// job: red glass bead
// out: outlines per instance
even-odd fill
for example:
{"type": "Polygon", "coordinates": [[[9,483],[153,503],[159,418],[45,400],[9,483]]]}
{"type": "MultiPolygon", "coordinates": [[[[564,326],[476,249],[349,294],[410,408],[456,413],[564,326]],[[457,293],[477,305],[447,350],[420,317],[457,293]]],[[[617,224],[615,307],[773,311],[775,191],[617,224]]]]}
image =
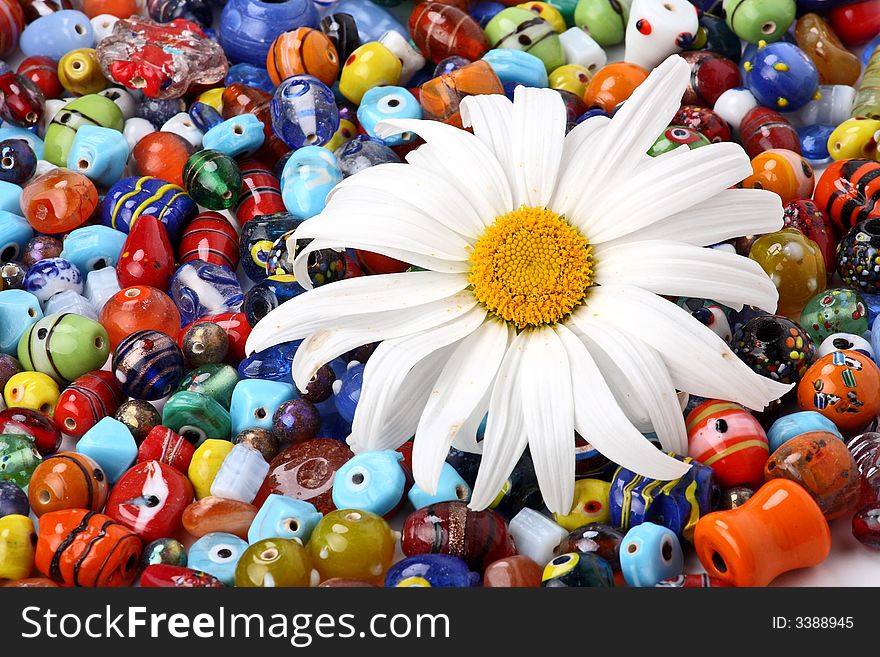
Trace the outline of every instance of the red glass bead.
{"type": "Polygon", "coordinates": [[[822,252],[828,277],[833,273],[836,265],[836,240],[832,226],[825,215],[819,208],[814,201],[807,199],[795,199],[784,205],[783,228],[793,228],[815,242],[822,252]]]}
{"type": "MultiPolygon", "coordinates": [[[[57,71],[58,65],[54,60],[47,56],[35,55],[24,59],[17,69],[17,73],[33,82],[42,92],[45,98],[50,99],[58,98],[63,90],[57,71]]],[[[2,0],[8,3],[9,0],[2,0]]]]}
{"type": "Polygon", "coordinates": [[[245,358],[245,344],[252,329],[244,313],[236,312],[228,312],[205,316],[182,328],[179,333],[177,339],[179,347],[183,350],[183,337],[190,326],[199,322],[212,322],[217,324],[226,331],[229,347],[225,362],[235,367],[245,358]]]}
{"type": "Polygon", "coordinates": [[[449,56],[461,56],[473,62],[479,59],[490,49],[485,34],[478,23],[464,11],[451,5],[434,2],[424,2],[416,5],[411,12],[408,25],[413,41],[425,57],[436,64],[449,56]]]}
{"type": "Polygon", "coordinates": [[[117,278],[121,288],[137,285],[146,285],[162,290],[167,290],[175,270],[174,263],[174,253],[166,229],[158,218],[147,215],[139,217],[130,229],[116,265],[117,278]]]}
{"type": "Polygon", "coordinates": [[[383,255],[368,251],[360,250],[355,250],[359,263],[368,274],[376,274],[399,273],[405,271],[411,266],[408,263],[383,255]]]}
{"type": "Polygon", "coordinates": [[[111,349],[115,351],[116,347],[126,336],[137,331],[150,329],[164,332],[169,331],[173,334],[181,321],[178,309],[169,296],[160,290],[146,285],[136,285],[121,290],[107,300],[100,313],[100,322],[108,333],[111,349]]]}
{"type": "Polygon", "coordinates": [[[138,0],[84,0],[82,4],[82,10],[90,19],[100,15],[110,15],[119,18],[127,18],[140,12],[138,0]]]}
{"type": "Polygon", "coordinates": [[[28,24],[43,16],[49,15],[65,9],[75,9],[72,0],[19,0],[24,13],[25,19],[28,24]]]}
{"type": "Polygon", "coordinates": [[[24,435],[31,437],[38,452],[43,456],[56,452],[61,445],[62,433],[55,421],[38,411],[27,408],[12,407],[0,412],[0,434],[8,433],[24,435]]]}
{"type": "Polygon", "coordinates": [[[279,182],[270,169],[257,160],[249,159],[240,163],[240,169],[242,177],[242,187],[235,211],[237,219],[241,225],[260,215],[268,215],[286,211],[281,195],[279,182]]]}
{"type": "Polygon", "coordinates": [[[146,542],[174,536],[181,527],[183,512],[193,500],[193,488],[188,478],[175,468],[157,461],[147,461],[131,467],[114,485],[107,502],[105,512],[109,517],[126,526],[146,542]]]}
{"type": "Polygon", "coordinates": [[[81,174],[64,169],[54,169],[32,180],[22,191],[20,202],[21,208],[31,226],[39,233],[57,234],[71,231],[85,223],[91,216],[98,204],[98,194],[93,182],[81,174]]]}
{"type": "Polygon", "coordinates": [[[712,108],[717,100],[725,91],[740,86],[741,82],[740,72],[736,63],[716,53],[707,51],[691,51],[680,54],[691,65],[691,73],[690,82],[683,96],[682,105],[698,105],[712,108]]]}
{"type": "Polygon", "coordinates": [[[114,415],[119,406],[125,399],[113,374],[107,371],[94,371],[78,377],[61,393],[54,414],[55,421],[62,427],[66,433],[77,438],[81,437],[99,421],[105,417],[114,415]]]}
{"type": "Polygon", "coordinates": [[[880,33],[880,4],[875,0],[864,0],[860,2],[851,3],[831,9],[827,15],[827,19],[837,36],[848,46],[858,46],[868,42],[880,33]]]}
{"type": "Polygon", "coordinates": [[[796,131],[790,122],[778,112],[764,107],[758,106],[746,113],[740,124],[740,141],[751,160],[764,151],[774,149],[785,149],[801,154],[800,140],[796,131]]]}
{"type": "Polygon", "coordinates": [[[42,91],[29,79],[12,72],[0,75],[0,92],[5,101],[0,105],[0,117],[12,124],[19,127],[28,128],[38,125],[42,117],[45,101],[42,91]]]}
{"type": "Polygon", "coordinates": [[[187,472],[195,450],[194,446],[169,428],[160,425],[152,428],[138,449],[137,462],[156,461],[174,468],[184,474],[187,472]]]}
{"type": "Polygon", "coordinates": [[[21,6],[17,0],[0,0],[0,42],[0,57],[6,57],[15,51],[21,33],[24,28],[25,22],[24,15],[21,6]]]}
{"type": "Polygon", "coordinates": [[[238,234],[225,216],[217,212],[207,211],[198,215],[192,222],[188,224],[177,247],[178,261],[180,265],[193,260],[202,260],[213,264],[225,266],[234,271],[239,263],[238,234]]]}
{"type": "Polygon", "coordinates": [[[675,115],[670,124],[683,126],[691,128],[701,133],[713,143],[731,141],[731,135],[729,126],[719,115],[709,108],[692,105],[683,105],[675,115]]]}
{"type": "Polygon", "coordinates": [[[215,577],[207,573],[180,566],[165,564],[152,564],[143,570],[139,580],[141,588],[224,588],[223,583],[215,577]]]}
{"type": "Polygon", "coordinates": [[[175,133],[160,131],[156,131],[148,134],[139,140],[132,150],[131,157],[137,172],[142,176],[152,176],[182,187],[183,183],[183,169],[188,159],[195,151],[195,147],[187,140],[175,133]]]}

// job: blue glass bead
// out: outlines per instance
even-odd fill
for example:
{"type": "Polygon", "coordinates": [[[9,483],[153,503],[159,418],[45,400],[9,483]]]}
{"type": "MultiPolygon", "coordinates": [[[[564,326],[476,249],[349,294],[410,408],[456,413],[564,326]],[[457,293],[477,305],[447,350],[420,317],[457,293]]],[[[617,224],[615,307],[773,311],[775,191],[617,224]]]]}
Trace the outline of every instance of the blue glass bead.
{"type": "Polygon", "coordinates": [[[818,124],[797,128],[797,132],[800,140],[802,156],[806,159],[811,166],[816,167],[830,163],[832,159],[830,156],[828,148],[828,139],[837,126],[818,124]]]}
{"type": "Polygon", "coordinates": [[[56,257],[38,261],[27,270],[22,289],[31,293],[44,303],[53,295],[64,290],[71,289],[81,294],[83,290],[83,279],[79,270],[71,263],[65,259],[56,257]]]}
{"type": "Polygon", "coordinates": [[[226,267],[199,260],[192,260],[182,265],[173,276],[170,288],[170,294],[180,312],[183,323],[187,324],[207,315],[225,312],[237,312],[242,305],[243,297],[241,286],[234,273],[226,267]]]}
{"type": "Polygon", "coordinates": [[[359,135],[337,149],[335,153],[342,175],[346,177],[350,176],[369,167],[385,163],[400,163],[401,159],[393,150],[382,142],[371,138],[366,135],[359,135]]]}
{"type": "Polygon", "coordinates": [[[801,434],[813,431],[825,431],[835,434],[843,440],[843,436],[832,421],[816,411],[800,411],[778,418],[767,431],[770,453],[774,452],[780,445],[801,434]]]}
{"type": "Polygon", "coordinates": [[[384,581],[384,587],[423,587],[456,588],[474,587],[479,585],[480,577],[478,573],[471,572],[466,563],[457,557],[444,554],[423,554],[405,558],[392,565],[387,572],[384,581]]]}
{"type": "Polygon", "coordinates": [[[19,47],[26,56],[42,55],[58,61],[69,51],[81,48],[91,48],[94,44],[94,36],[92,26],[87,16],[80,11],[65,9],[57,12],[41,16],[26,26],[19,39],[19,47]]]}
{"type": "Polygon", "coordinates": [[[321,424],[318,433],[319,436],[343,441],[351,434],[352,428],[351,423],[346,420],[334,412],[333,414],[321,414],[321,424]]]}
{"type": "Polygon", "coordinates": [[[145,400],[158,400],[170,394],[177,386],[184,373],[184,361],[183,356],[175,341],[164,333],[153,330],[141,330],[126,336],[117,346],[113,354],[112,369],[123,393],[129,397],[145,400]]]}
{"type": "Polygon", "coordinates": [[[471,63],[468,59],[458,56],[450,56],[440,61],[435,67],[433,71],[433,77],[439,77],[442,75],[447,75],[471,63]]]}
{"type": "Polygon", "coordinates": [[[319,16],[312,0],[283,0],[279,2],[268,2],[264,0],[231,0],[226,3],[220,16],[219,29],[219,42],[229,60],[234,63],[245,62],[258,66],[264,66],[272,42],[283,32],[301,27],[318,28],[319,16]]]}
{"type": "Polygon", "coordinates": [[[204,133],[223,122],[222,116],[215,108],[208,104],[196,101],[192,104],[188,112],[196,128],[204,133]]]}
{"type": "Polygon", "coordinates": [[[193,543],[189,548],[187,561],[188,567],[207,573],[214,576],[227,586],[233,586],[236,565],[241,555],[248,547],[248,543],[237,536],[223,532],[214,532],[206,534],[193,543]]]}
{"type": "Polygon", "coordinates": [[[16,260],[23,254],[27,242],[34,236],[34,232],[27,220],[15,213],[0,209],[0,263],[16,260]]]}
{"type": "Polygon", "coordinates": [[[311,503],[276,494],[270,494],[263,503],[251,524],[248,533],[248,542],[252,544],[260,540],[268,538],[276,538],[297,539],[303,544],[307,543],[314,528],[323,516],[311,503]]]}
{"type": "Polygon", "coordinates": [[[307,146],[294,152],[285,165],[280,181],[282,197],[286,209],[301,218],[307,219],[320,213],[325,208],[327,195],[344,178],[335,155],[326,149],[316,146],[307,146]]]}
{"type": "Polygon", "coordinates": [[[18,185],[22,185],[33,176],[37,166],[37,158],[28,141],[20,139],[7,139],[0,142],[0,180],[18,185]]]}
{"type": "Polygon", "coordinates": [[[345,13],[351,15],[356,22],[358,34],[362,43],[366,43],[379,40],[384,33],[390,31],[396,31],[406,38],[409,38],[408,31],[391,13],[369,0],[341,0],[332,7],[333,13],[345,13]]]}
{"type": "Polygon", "coordinates": [[[444,462],[438,483],[436,492],[433,496],[416,484],[412,486],[407,495],[409,501],[414,508],[418,509],[433,504],[449,501],[469,501],[472,489],[451,464],[444,462]]]}
{"type": "Polygon", "coordinates": [[[310,75],[295,75],[284,80],[277,88],[270,104],[270,111],[274,133],[291,148],[299,149],[305,146],[322,146],[330,141],[339,127],[339,114],[332,91],[318,79],[310,75]]]}
{"type": "Polygon", "coordinates": [[[815,65],[803,51],[795,45],[780,41],[758,48],[751,60],[746,82],[749,89],[760,104],[780,112],[792,112],[801,108],[813,99],[818,89],[819,81],[818,72],[815,65]]]}
{"type": "Polygon", "coordinates": [[[875,323],[877,317],[880,317],[880,294],[869,294],[861,293],[867,307],[869,324],[875,326],[874,321],[875,323]]]}
{"type": "Polygon", "coordinates": [[[292,275],[277,275],[268,278],[256,284],[245,294],[242,309],[250,326],[255,326],[263,317],[283,303],[306,291],[292,275]]]}
{"type": "Polygon", "coordinates": [[[61,257],[67,259],[86,275],[91,271],[115,266],[120,253],[127,237],[125,233],[103,225],[92,225],[75,229],[64,239],[61,257]]]}
{"type": "Polygon", "coordinates": [[[27,329],[43,317],[39,299],[32,294],[23,290],[12,289],[0,291],[0,352],[16,356],[18,342],[27,329]]]}
{"type": "Polygon", "coordinates": [[[119,180],[123,175],[129,155],[129,146],[123,134],[117,130],[93,125],[83,125],[77,130],[67,158],[67,168],[85,175],[99,187],[108,187],[119,180]]]}
{"type": "Polygon", "coordinates": [[[238,373],[241,378],[273,380],[278,381],[290,381],[292,361],[296,350],[302,342],[301,341],[285,342],[255,353],[242,360],[238,366],[238,373]]]}
{"type": "Polygon", "coordinates": [[[471,7],[470,12],[472,18],[477,21],[481,28],[485,29],[486,25],[501,11],[507,6],[499,2],[489,1],[484,2],[480,2],[471,7]]]}
{"type": "Polygon", "coordinates": [[[229,119],[211,128],[204,134],[202,145],[204,149],[216,150],[232,157],[252,154],[262,146],[265,137],[263,123],[253,114],[245,113],[229,119]]]}
{"type": "Polygon", "coordinates": [[[254,282],[258,282],[266,278],[268,274],[266,267],[274,243],[282,236],[295,229],[303,221],[288,213],[278,213],[278,214],[259,216],[245,223],[242,227],[239,242],[240,265],[249,278],[254,282]]]}
{"type": "Polygon", "coordinates": [[[256,379],[243,379],[237,383],[233,391],[230,407],[230,413],[232,425],[232,434],[236,435],[246,429],[256,427],[267,429],[271,429],[274,412],[282,402],[292,399],[295,395],[293,385],[285,382],[256,379]]]}
{"type": "Polygon", "coordinates": [[[10,515],[19,515],[28,516],[30,513],[30,508],[27,493],[17,485],[9,481],[0,481],[0,518],[10,515]]]}
{"type": "Polygon", "coordinates": [[[554,557],[545,566],[542,575],[542,587],[551,588],[609,588],[614,586],[614,572],[610,564],[607,560],[592,552],[568,552],[554,557]]]}
{"type": "Polygon", "coordinates": [[[121,180],[110,187],[102,203],[101,220],[102,224],[128,234],[132,222],[142,215],[149,215],[157,217],[165,227],[173,244],[183,225],[198,214],[198,206],[182,187],[157,178],[147,176],[141,177],[133,176],[121,180]]]}
{"type": "Polygon", "coordinates": [[[867,67],[868,64],[872,56],[877,48],[880,47],[880,34],[879,34],[871,40],[864,48],[862,52],[861,59],[863,66],[867,67]]]}
{"type": "Polygon", "coordinates": [[[332,498],[337,508],[351,508],[368,511],[383,516],[394,510],[403,497],[406,483],[406,476],[400,464],[404,457],[401,453],[391,450],[360,453],[348,461],[337,471],[333,481],[332,498]]]}
{"type": "Polygon", "coordinates": [[[195,445],[199,445],[207,439],[229,440],[231,436],[231,422],[229,412],[215,399],[205,394],[188,390],[179,390],[168,399],[162,410],[162,424],[180,435],[185,439],[195,445]]]}
{"type": "Polygon", "coordinates": [[[95,311],[99,313],[108,299],[120,291],[115,267],[104,267],[106,268],[91,271],[87,273],[83,294],[89,301],[92,305],[95,311]]]}
{"type": "Polygon", "coordinates": [[[4,212],[16,214],[21,211],[20,199],[22,192],[22,188],[18,185],[5,181],[0,180],[0,212],[4,212]]]}
{"type": "Polygon", "coordinates": [[[66,290],[52,296],[45,304],[44,311],[44,315],[48,316],[54,314],[71,313],[83,316],[98,322],[98,315],[88,299],[72,290],[66,290]]]}
{"type": "MultiPolygon", "coordinates": [[[[423,119],[422,107],[413,95],[406,88],[393,86],[373,87],[365,93],[357,112],[357,118],[360,125],[369,136],[378,139],[375,130],[378,122],[389,119],[423,119]]],[[[406,144],[415,140],[417,135],[407,132],[387,137],[381,140],[387,145],[394,146],[406,144]]]]}
{"type": "Polygon", "coordinates": [[[131,466],[137,457],[138,447],[130,430],[126,425],[112,417],[104,417],[81,437],[76,445],[76,451],[90,457],[98,463],[104,471],[110,483],[115,483],[131,466]]]}
{"type": "Polygon", "coordinates": [[[148,121],[158,130],[168,121],[179,113],[186,111],[186,103],[181,99],[153,99],[145,97],[141,99],[137,107],[137,116],[148,121]]]}
{"type": "Polygon", "coordinates": [[[224,82],[226,86],[234,83],[238,83],[257,88],[270,94],[274,92],[275,86],[266,70],[264,61],[263,66],[257,66],[247,63],[242,63],[236,64],[230,67],[224,82]]]}
{"type": "Polygon", "coordinates": [[[256,496],[269,470],[269,465],[259,451],[247,445],[239,443],[234,445],[232,450],[227,454],[210,487],[211,495],[226,499],[232,499],[250,504],[256,496]]]}
{"type": "Polygon", "coordinates": [[[180,18],[193,22],[203,28],[209,28],[213,21],[213,12],[210,5],[204,0],[148,0],[147,7],[150,18],[156,22],[167,23],[175,19],[180,18]]]}
{"type": "Polygon", "coordinates": [[[492,68],[502,82],[510,84],[544,88],[549,86],[547,71],[541,59],[525,51],[501,48],[488,51],[483,58],[492,68]]]}
{"type": "Polygon", "coordinates": [[[621,571],[628,585],[636,587],[653,587],[660,581],[683,574],[683,554],[679,540],[675,533],[666,527],[647,522],[634,527],[627,532],[620,547],[619,555],[621,571]]]}
{"type": "Polygon", "coordinates": [[[31,148],[38,160],[43,159],[44,151],[44,141],[37,135],[32,132],[28,129],[16,127],[4,127],[0,129],[0,140],[15,139],[20,139],[26,141],[31,148]]]}
{"type": "Polygon", "coordinates": [[[363,380],[364,365],[359,363],[350,365],[341,378],[334,383],[334,400],[338,414],[349,422],[353,421],[354,415],[361,391],[363,380]]]}

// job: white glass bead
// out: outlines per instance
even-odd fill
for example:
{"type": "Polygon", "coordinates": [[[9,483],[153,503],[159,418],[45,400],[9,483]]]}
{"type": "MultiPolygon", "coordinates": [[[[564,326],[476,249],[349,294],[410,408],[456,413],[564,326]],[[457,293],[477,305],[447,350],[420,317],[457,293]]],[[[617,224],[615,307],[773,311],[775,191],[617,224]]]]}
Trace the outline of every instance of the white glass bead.
{"type": "Polygon", "coordinates": [[[115,294],[120,291],[115,267],[106,267],[101,269],[90,271],[87,275],[83,293],[92,305],[95,312],[99,315],[107,300],[115,294]]]}
{"type": "Polygon", "coordinates": [[[90,19],[90,20],[96,44],[104,38],[108,36],[112,33],[115,24],[119,19],[118,17],[108,14],[100,14],[90,19]]]}
{"type": "Polygon", "coordinates": [[[135,145],[145,136],[156,131],[150,122],[142,118],[137,117],[126,120],[124,125],[123,134],[130,148],[134,149],[135,145]]]}
{"type": "Polygon", "coordinates": [[[583,66],[594,73],[604,66],[607,60],[607,55],[600,45],[582,28],[573,27],[560,34],[559,38],[563,48],[566,64],[575,64],[583,66]]]}
{"type": "Polygon", "coordinates": [[[120,109],[123,115],[123,120],[128,120],[135,117],[137,113],[137,102],[130,92],[124,89],[112,87],[101,91],[98,94],[106,97],[114,102],[120,109]]]}
{"type": "Polygon", "coordinates": [[[236,444],[224,460],[213,481],[210,489],[211,495],[223,498],[241,501],[249,504],[254,500],[269,470],[269,465],[258,451],[243,444],[236,444]]]}
{"type": "Polygon", "coordinates": [[[669,56],[691,46],[699,27],[698,15],[694,5],[686,0],[633,0],[631,8],[625,36],[625,61],[641,66],[649,71],[656,67],[669,56]]]}
{"type": "Polygon", "coordinates": [[[541,566],[549,562],[553,557],[553,549],[569,534],[566,530],[551,519],[536,511],[529,508],[524,508],[509,522],[509,532],[514,541],[518,553],[530,558],[541,566]]]}
{"type": "Polygon", "coordinates": [[[424,67],[426,63],[424,56],[405,39],[399,32],[394,31],[390,31],[385,33],[380,37],[379,42],[395,55],[402,62],[402,68],[400,77],[397,84],[401,86],[405,86],[409,82],[413,75],[424,67]]]}
{"type": "Polygon", "coordinates": [[[172,117],[162,125],[161,132],[171,132],[177,134],[185,139],[198,149],[202,146],[203,133],[196,127],[188,113],[184,112],[180,112],[172,117]]]}
{"type": "Polygon", "coordinates": [[[738,133],[742,120],[747,113],[758,105],[757,101],[753,95],[747,88],[741,87],[729,89],[722,93],[716,101],[713,110],[717,114],[731,126],[735,133],[738,133]]]}
{"type": "Polygon", "coordinates": [[[71,313],[84,316],[97,321],[98,317],[94,308],[88,299],[72,290],[66,290],[52,296],[45,304],[44,309],[44,315],[59,313],[71,313]]]}
{"type": "Polygon", "coordinates": [[[843,333],[836,333],[827,337],[818,347],[817,358],[820,358],[828,354],[836,351],[849,350],[859,351],[865,353],[874,361],[874,352],[870,343],[864,338],[855,334],[843,333]]]}

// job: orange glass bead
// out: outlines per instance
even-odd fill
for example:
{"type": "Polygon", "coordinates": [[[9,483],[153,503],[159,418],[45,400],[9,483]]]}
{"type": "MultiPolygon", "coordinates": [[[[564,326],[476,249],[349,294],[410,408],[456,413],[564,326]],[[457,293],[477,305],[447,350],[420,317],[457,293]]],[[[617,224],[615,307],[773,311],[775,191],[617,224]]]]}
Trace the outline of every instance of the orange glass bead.
{"type": "Polygon", "coordinates": [[[182,523],[187,532],[197,537],[214,532],[224,532],[233,534],[247,540],[248,530],[257,512],[257,507],[240,501],[212,496],[207,496],[188,506],[183,512],[182,523]]]}
{"type": "Polygon", "coordinates": [[[770,457],[765,464],[764,471],[767,480],[782,478],[797,482],[810,493],[828,520],[832,520],[852,511],[859,500],[860,490],[859,469],[845,443],[835,434],[825,431],[812,431],[797,436],[783,443],[770,457]]]}
{"type": "Polygon", "coordinates": [[[190,156],[195,152],[195,148],[187,140],[175,133],[169,132],[158,131],[148,134],[138,141],[132,151],[132,160],[137,171],[142,176],[152,176],[182,187],[183,183],[183,168],[190,156]]]}
{"type": "Polygon", "coordinates": [[[600,109],[610,113],[620,104],[627,100],[638,86],[648,77],[649,72],[641,66],[624,62],[616,62],[605,66],[596,72],[590,81],[584,94],[583,99],[589,109],[600,109]]]}
{"type": "Polygon", "coordinates": [[[760,488],[746,503],[736,509],[710,513],[696,523],[694,539],[697,555],[709,575],[735,586],[765,586],[782,573],[799,568],[814,566],[825,560],[831,549],[831,538],[829,526],[818,505],[802,486],[786,479],[773,479],[760,488]]]}
{"type": "Polygon", "coordinates": [[[35,577],[33,578],[27,578],[9,582],[1,585],[0,586],[11,588],[57,588],[58,586],[55,582],[47,578],[39,577],[35,577]]]}
{"type": "Polygon", "coordinates": [[[50,512],[68,509],[85,509],[97,512],[103,508],[108,496],[108,485],[107,478],[101,467],[89,457],[76,452],[61,452],[45,459],[36,468],[31,478],[28,488],[28,498],[33,513],[38,517],[50,512]]]}
{"type": "Polygon", "coordinates": [[[142,330],[174,331],[168,328],[180,326],[181,320],[178,309],[169,296],[160,290],[146,285],[135,285],[119,291],[106,302],[101,311],[100,322],[106,330],[109,337],[111,350],[115,350],[120,341],[129,334],[142,330]]]}
{"type": "Polygon", "coordinates": [[[861,73],[861,65],[858,57],[846,48],[828,24],[816,13],[807,13],[797,20],[795,31],[795,38],[798,45],[816,66],[819,76],[819,83],[823,85],[855,85],[861,73]]]}
{"type": "Polygon", "coordinates": [[[825,289],[827,285],[825,265],[821,250],[817,244],[796,230],[789,228],[777,232],[765,235],[754,241],[749,252],[749,257],[758,262],[770,278],[779,291],[778,312],[796,319],[808,301],[814,296],[825,289]]]}
{"type": "Polygon", "coordinates": [[[102,514],[79,509],[69,509],[50,513],[41,518],[35,558],[36,567],[40,572],[65,586],[92,587],[121,587],[131,585],[137,573],[142,547],[140,539],[127,528],[102,514]]]}
{"type": "Polygon", "coordinates": [[[503,85],[488,62],[478,60],[447,74],[431,79],[422,85],[420,93],[420,102],[424,110],[426,119],[435,119],[462,129],[459,105],[464,98],[471,95],[504,94],[503,85]]]}
{"type": "Polygon", "coordinates": [[[413,41],[425,57],[436,64],[451,56],[459,56],[472,61],[479,60],[489,48],[487,38],[480,26],[466,11],[446,3],[424,2],[416,5],[410,14],[408,25],[413,41]]]}
{"type": "Polygon", "coordinates": [[[812,168],[803,157],[792,151],[785,149],[770,149],[753,158],[751,162],[753,173],[742,181],[741,187],[761,189],[772,191],[781,197],[783,203],[787,203],[792,200],[802,198],[810,198],[813,190],[814,182],[814,174],[812,168]]]}
{"type": "Polygon", "coordinates": [[[224,88],[222,95],[222,117],[226,119],[246,113],[257,113],[257,109],[269,103],[272,98],[271,94],[256,88],[239,83],[233,83],[224,88]]]}
{"type": "Polygon", "coordinates": [[[802,410],[819,412],[834,423],[844,434],[853,435],[869,424],[880,412],[880,369],[871,359],[859,352],[851,350],[844,350],[830,353],[817,360],[806,372],[798,385],[797,394],[798,404],[802,410]]]}
{"type": "Polygon", "coordinates": [[[514,555],[494,562],[487,567],[484,573],[483,582],[483,587],[506,588],[522,587],[535,588],[541,587],[543,568],[531,559],[523,555],[514,555]]]}
{"type": "Polygon", "coordinates": [[[338,76],[340,64],[336,48],[331,40],[321,31],[306,27],[301,27],[294,30],[282,33],[271,44],[266,61],[266,68],[273,83],[277,85],[286,78],[295,75],[308,74],[317,78],[327,86],[332,86],[338,76]]]}
{"type": "Polygon", "coordinates": [[[98,204],[98,194],[94,184],[84,175],[65,169],[55,169],[40,176],[28,184],[22,191],[20,204],[26,218],[35,231],[51,234],[65,233],[79,227],[91,216],[98,204]]]}
{"type": "Polygon", "coordinates": [[[93,18],[97,16],[107,14],[121,18],[128,18],[139,13],[139,8],[137,0],[83,0],[82,6],[82,10],[89,18],[93,18]]]}

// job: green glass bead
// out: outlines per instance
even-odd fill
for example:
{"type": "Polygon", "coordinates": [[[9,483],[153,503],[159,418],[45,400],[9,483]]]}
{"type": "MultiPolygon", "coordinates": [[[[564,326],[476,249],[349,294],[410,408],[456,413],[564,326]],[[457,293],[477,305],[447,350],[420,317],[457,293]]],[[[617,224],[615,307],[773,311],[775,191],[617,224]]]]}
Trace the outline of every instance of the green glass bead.
{"type": "Polygon", "coordinates": [[[576,8],[578,4],[578,0],[548,0],[548,4],[556,8],[561,14],[566,23],[567,26],[573,26],[575,22],[574,16],[576,8]]]}
{"type": "Polygon", "coordinates": [[[191,197],[199,204],[211,210],[220,210],[232,207],[237,201],[242,183],[240,171],[235,161],[229,156],[215,150],[202,150],[192,155],[187,161],[183,171],[184,186],[191,197]]]}
{"type": "Polygon", "coordinates": [[[60,313],[46,316],[34,324],[22,335],[18,345],[18,357],[24,369],[45,373],[61,384],[72,381],[86,373],[102,368],[110,353],[110,342],[107,332],[101,324],[84,316],[71,313],[60,313]]]}
{"type": "Polygon", "coordinates": [[[749,42],[757,44],[761,41],[772,42],[781,39],[796,18],[796,0],[724,0],[723,9],[727,24],[736,35],[749,42]]]}
{"type": "Polygon", "coordinates": [[[314,528],[308,544],[315,567],[320,573],[322,581],[335,577],[345,577],[380,583],[393,560],[396,542],[394,532],[382,517],[367,511],[351,509],[334,510],[325,515],[314,528]]]}
{"type": "Polygon", "coordinates": [[[800,323],[817,345],[834,333],[848,333],[860,336],[868,330],[868,317],[867,308],[864,300],[858,292],[847,288],[832,288],[819,293],[807,302],[801,314],[800,323]]]}
{"type": "Polygon", "coordinates": [[[63,167],[67,165],[68,154],[79,127],[86,125],[100,126],[122,132],[124,125],[124,118],[120,107],[107,97],[97,94],[89,94],[73,100],[56,113],[46,130],[45,138],[44,159],[57,166],[63,167]]]}
{"type": "Polygon", "coordinates": [[[605,47],[619,44],[624,41],[629,12],[628,3],[617,0],[579,0],[574,12],[574,22],[576,26],[586,30],[590,35],[600,46],[605,47]]]}
{"type": "Polygon", "coordinates": [[[548,73],[565,64],[564,52],[558,35],[550,24],[530,11],[516,7],[509,7],[496,14],[485,28],[485,34],[492,48],[503,48],[521,50],[533,55],[542,60],[548,73]]]}
{"type": "Polygon", "coordinates": [[[34,471],[41,461],[41,457],[30,437],[18,434],[0,434],[0,481],[9,481],[23,488],[27,486],[34,471]]]}
{"type": "Polygon", "coordinates": [[[667,153],[681,146],[686,146],[691,150],[710,144],[709,139],[697,131],[687,127],[681,126],[670,126],[664,132],[655,142],[647,152],[649,156],[654,157],[667,153]]]}
{"type": "Polygon", "coordinates": [[[228,410],[231,402],[232,393],[239,379],[236,370],[227,364],[207,364],[193,370],[184,377],[176,392],[187,391],[203,394],[211,398],[228,410]]]}
{"type": "Polygon", "coordinates": [[[244,551],[238,560],[235,571],[235,587],[263,587],[267,588],[288,587],[308,587],[311,583],[313,566],[309,553],[297,540],[280,538],[270,538],[255,542],[244,551]]]}
{"type": "Polygon", "coordinates": [[[229,440],[231,436],[231,422],[229,412],[220,404],[209,396],[195,392],[183,391],[174,394],[170,397],[163,408],[162,417],[162,424],[171,429],[192,443],[197,444],[207,439],[229,440]]]}

